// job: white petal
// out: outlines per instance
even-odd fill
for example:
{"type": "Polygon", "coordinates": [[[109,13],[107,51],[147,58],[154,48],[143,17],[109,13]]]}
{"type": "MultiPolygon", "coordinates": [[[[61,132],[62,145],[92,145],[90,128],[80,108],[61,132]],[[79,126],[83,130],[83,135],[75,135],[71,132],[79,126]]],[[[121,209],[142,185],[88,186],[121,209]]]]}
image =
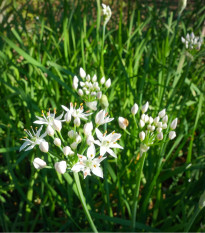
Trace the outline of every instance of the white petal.
{"type": "Polygon", "coordinates": [[[117,155],[112,151],[114,150],[108,149],[107,152],[112,156],[115,158],[117,158],[117,155]]]}
{"type": "Polygon", "coordinates": [[[84,169],[85,165],[84,167],[84,164],[82,164],[78,162],[79,163],[77,163],[73,166],[71,170],[74,172],[78,172],[84,169]]]}
{"type": "Polygon", "coordinates": [[[103,137],[103,135],[100,131],[99,129],[98,131],[97,127],[95,131],[97,136],[100,141],[102,141],[103,137]]]}
{"type": "Polygon", "coordinates": [[[34,144],[30,146],[24,151],[26,151],[30,150],[34,148],[35,144],[34,144]]]}
{"type": "Polygon", "coordinates": [[[93,175],[94,173],[95,175],[100,177],[103,178],[103,172],[101,168],[99,167],[95,167],[97,168],[92,168],[93,175]]]}
{"type": "Polygon", "coordinates": [[[87,151],[87,157],[93,159],[94,158],[96,153],[94,144],[91,144],[91,147],[90,145],[87,151]]]}
{"type": "Polygon", "coordinates": [[[55,119],[59,120],[63,117],[64,113],[63,111],[61,115],[60,115],[56,118],[55,119]]]}
{"type": "Polygon", "coordinates": [[[115,148],[124,149],[123,147],[116,143],[114,143],[110,145],[111,148],[115,148]]]}
{"type": "Polygon", "coordinates": [[[33,122],[35,124],[48,124],[48,122],[44,121],[38,120],[33,122]]]}
{"type": "Polygon", "coordinates": [[[29,141],[25,141],[27,142],[24,142],[22,146],[20,147],[19,151],[21,151],[26,147],[31,144],[29,141]]]}
{"type": "Polygon", "coordinates": [[[101,146],[101,144],[99,140],[94,140],[94,143],[98,145],[99,146],[101,146]]]}
{"type": "Polygon", "coordinates": [[[101,146],[100,149],[100,155],[104,156],[103,155],[107,152],[107,147],[101,146]]]}

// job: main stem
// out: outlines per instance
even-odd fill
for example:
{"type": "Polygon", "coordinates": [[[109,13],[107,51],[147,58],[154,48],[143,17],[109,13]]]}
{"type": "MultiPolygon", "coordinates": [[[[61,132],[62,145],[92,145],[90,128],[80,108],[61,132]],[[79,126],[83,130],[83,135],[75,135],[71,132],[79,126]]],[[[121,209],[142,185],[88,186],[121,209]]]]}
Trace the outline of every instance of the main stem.
{"type": "Polygon", "coordinates": [[[137,210],[138,200],[140,185],[142,175],[144,164],[145,159],[146,155],[146,153],[141,153],[140,151],[141,158],[140,160],[139,171],[137,175],[136,187],[134,197],[134,201],[132,215],[132,221],[131,223],[132,229],[133,232],[135,228],[136,216],[137,210]]]}
{"type": "Polygon", "coordinates": [[[79,195],[80,200],[82,204],[85,214],[91,227],[93,231],[94,232],[98,233],[98,232],[94,223],[91,217],[89,212],[85,201],[84,194],[83,194],[80,182],[78,173],[74,172],[74,177],[77,187],[79,195]]]}

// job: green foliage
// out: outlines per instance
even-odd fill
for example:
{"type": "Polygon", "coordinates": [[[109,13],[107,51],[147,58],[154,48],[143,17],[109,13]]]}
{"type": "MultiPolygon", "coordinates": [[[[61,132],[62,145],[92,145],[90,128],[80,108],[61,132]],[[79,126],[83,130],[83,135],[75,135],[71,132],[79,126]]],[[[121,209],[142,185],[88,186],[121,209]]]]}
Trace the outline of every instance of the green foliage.
{"type": "Polygon", "coordinates": [[[38,149],[19,153],[20,138],[24,136],[23,129],[29,127],[42,109],[55,108],[60,111],[60,106],[81,99],[72,91],[72,77],[79,72],[81,66],[89,73],[111,78],[112,84],[107,94],[109,102],[109,114],[115,118],[113,129],[119,129],[117,118],[122,116],[128,119],[131,136],[122,131],[121,145],[125,148],[118,153],[117,160],[110,158],[104,168],[104,180],[92,176],[81,182],[90,213],[99,231],[131,231],[132,208],[134,201],[134,191],[136,187],[136,178],[140,169],[139,156],[139,147],[132,135],[137,136],[130,110],[134,103],[141,105],[148,101],[154,114],[165,107],[172,119],[178,116],[179,122],[176,140],[165,144],[162,148],[155,147],[149,150],[144,166],[136,217],[135,231],[204,231],[205,215],[204,209],[198,210],[198,202],[205,189],[204,171],[205,167],[205,107],[204,100],[205,86],[204,45],[191,60],[181,42],[181,37],[192,31],[197,35],[204,31],[203,24],[205,16],[202,1],[198,1],[184,10],[181,19],[177,18],[177,12],[170,10],[167,5],[158,6],[154,4],[145,5],[132,1],[115,1],[111,4],[112,16],[106,27],[103,62],[100,51],[102,43],[102,27],[100,11],[100,1],[52,1],[25,1],[2,1],[1,6],[2,16],[0,46],[0,87],[1,91],[0,126],[0,230],[8,231],[90,231],[91,229],[84,215],[72,172],[61,176],[52,169],[35,170],[32,164],[34,157],[41,157],[41,153],[38,149]]]}

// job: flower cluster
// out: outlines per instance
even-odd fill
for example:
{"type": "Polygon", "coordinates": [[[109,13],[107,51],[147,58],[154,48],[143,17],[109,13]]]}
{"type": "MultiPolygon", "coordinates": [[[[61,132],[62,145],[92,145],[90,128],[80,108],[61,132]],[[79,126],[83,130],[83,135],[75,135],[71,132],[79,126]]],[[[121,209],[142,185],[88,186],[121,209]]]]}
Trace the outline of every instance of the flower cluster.
{"type": "Polygon", "coordinates": [[[104,8],[102,8],[104,20],[104,25],[106,25],[110,19],[112,14],[110,7],[105,5],[106,4],[102,4],[102,7],[104,8]]]}
{"type": "MultiPolygon", "coordinates": [[[[49,111],[46,115],[42,111],[42,117],[36,116],[38,120],[34,121],[35,124],[41,124],[40,129],[35,132],[32,127],[32,132],[25,130],[29,137],[28,138],[21,139],[25,141],[20,148],[20,151],[24,149],[27,151],[32,149],[37,145],[39,145],[39,149],[43,152],[48,154],[54,160],[54,167],[59,174],[63,174],[68,170],[75,172],[83,172],[85,178],[92,173],[103,178],[103,172],[100,163],[106,158],[106,152],[115,158],[118,157],[113,150],[113,148],[118,148],[123,149],[117,142],[121,136],[120,134],[113,132],[107,135],[107,132],[103,133],[99,130],[100,126],[110,122],[114,119],[109,117],[105,110],[101,110],[93,117],[94,113],[88,111],[84,113],[84,108],[82,103],[78,109],[76,104],[70,103],[69,107],[62,105],[64,112],[59,116],[55,118],[56,110],[52,115],[49,111]],[[45,133],[40,136],[44,124],[46,127],[45,133]],[[62,136],[61,132],[67,133],[65,137],[62,136]],[[56,151],[55,155],[50,151],[56,151]],[[46,142],[45,137],[49,137],[46,142]],[[51,149],[52,145],[55,149],[51,149]],[[95,147],[99,147],[98,151],[95,147]]],[[[33,164],[36,169],[41,169],[47,166],[46,162],[40,158],[34,158],[33,164]]]]}
{"type": "Polygon", "coordinates": [[[88,107],[93,110],[97,110],[97,100],[100,100],[102,97],[102,90],[104,89],[108,89],[111,85],[111,79],[106,80],[103,76],[100,80],[100,82],[98,82],[97,77],[95,74],[91,79],[91,77],[88,73],[86,76],[86,72],[82,69],[84,68],[80,68],[80,76],[82,80],[82,81],[79,80],[77,76],[74,76],[72,85],[73,89],[77,91],[78,95],[85,101],[87,107],[88,107]]]}
{"type": "Polygon", "coordinates": [[[188,49],[192,49],[194,48],[198,50],[200,49],[203,42],[203,39],[200,37],[196,37],[193,32],[191,34],[187,34],[186,37],[187,38],[181,37],[182,44],[183,43],[184,43],[186,48],[188,49]]]}

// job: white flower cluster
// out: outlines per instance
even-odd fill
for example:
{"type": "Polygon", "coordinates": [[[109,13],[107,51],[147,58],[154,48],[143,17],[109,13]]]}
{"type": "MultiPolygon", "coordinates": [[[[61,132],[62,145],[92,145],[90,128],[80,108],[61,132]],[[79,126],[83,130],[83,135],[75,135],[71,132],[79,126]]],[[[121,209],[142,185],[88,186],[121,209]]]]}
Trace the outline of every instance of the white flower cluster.
{"type": "Polygon", "coordinates": [[[102,8],[104,20],[104,24],[106,25],[110,19],[112,14],[110,7],[105,5],[106,4],[102,4],[102,7],[104,8],[102,8]]]}
{"type": "Polygon", "coordinates": [[[200,37],[196,37],[193,32],[191,34],[187,34],[186,37],[187,38],[181,37],[182,44],[183,43],[184,43],[186,48],[189,49],[197,48],[195,49],[199,50],[200,49],[203,42],[203,39],[200,37]]]}
{"type": "Polygon", "coordinates": [[[93,110],[97,110],[97,100],[101,99],[102,95],[102,92],[103,88],[109,88],[111,85],[111,81],[110,77],[106,82],[105,76],[100,79],[100,82],[97,81],[97,77],[95,74],[91,79],[91,77],[88,73],[86,76],[86,72],[82,69],[84,68],[80,68],[80,76],[82,80],[82,81],[79,80],[77,76],[74,76],[72,85],[73,89],[77,91],[77,92],[85,102],[87,107],[88,107],[93,110]]]}
{"type": "MultiPolygon", "coordinates": [[[[110,118],[104,110],[99,111],[92,122],[91,118],[90,121],[82,125],[81,121],[88,121],[88,117],[92,118],[92,113],[86,112],[85,114],[82,103],[79,108],[76,108],[77,104],[70,103],[70,108],[63,105],[62,106],[66,113],[62,113],[59,117],[55,117],[56,111],[52,114],[48,111],[47,116],[42,112],[42,117],[35,116],[39,119],[33,123],[42,125],[39,130],[35,132],[32,127],[33,135],[31,132],[26,130],[26,133],[29,135],[30,139],[27,138],[21,139],[25,141],[20,148],[20,151],[24,149],[27,151],[33,149],[37,144],[42,152],[47,153],[53,158],[55,163],[54,166],[57,172],[64,174],[68,168],[69,169],[74,172],[78,172],[82,171],[84,174],[84,178],[92,173],[103,178],[103,172],[99,164],[106,158],[105,154],[107,153],[116,158],[117,156],[112,149],[117,148],[123,149],[117,142],[122,135],[114,132],[107,135],[106,133],[102,134],[98,127],[106,123],[110,122],[115,118],[110,118]],[[55,155],[52,155],[49,151],[49,143],[44,139],[46,136],[50,136],[52,140],[52,145],[55,145],[57,150],[60,150],[60,157],[59,152],[55,155]],[[67,133],[66,137],[61,136],[62,126],[64,126],[67,133]],[[43,125],[46,125],[46,132],[40,136],[43,125]],[[95,146],[99,146],[101,148],[96,152],[95,146]],[[68,123],[66,124],[62,125],[62,122],[68,123]],[[94,138],[96,133],[97,140],[94,138]],[[86,156],[84,154],[87,149],[86,156]]],[[[39,158],[34,158],[33,164],[36,169],[41,169],[47,166],[47,163],[43,160],[39,158]]]]}

